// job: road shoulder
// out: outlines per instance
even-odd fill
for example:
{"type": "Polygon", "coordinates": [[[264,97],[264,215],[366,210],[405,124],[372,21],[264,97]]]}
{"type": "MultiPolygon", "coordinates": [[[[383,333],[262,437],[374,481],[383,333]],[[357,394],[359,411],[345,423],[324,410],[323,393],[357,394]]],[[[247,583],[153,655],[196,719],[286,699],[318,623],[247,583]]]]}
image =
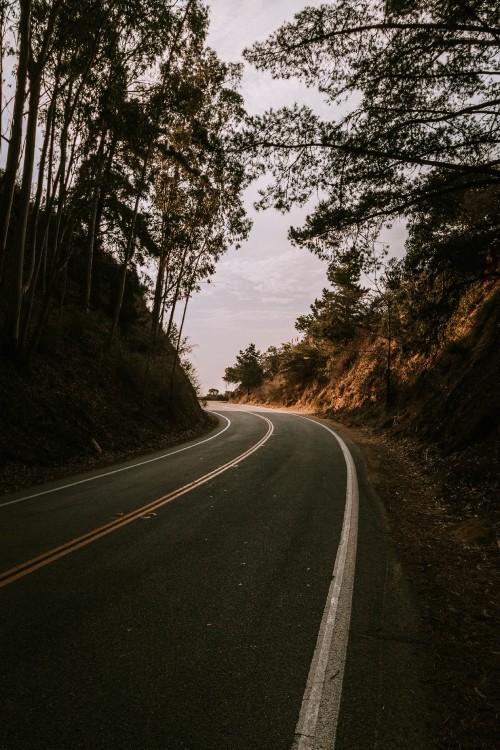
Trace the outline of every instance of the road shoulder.
{"type": "Polygon", "coordinates": [[[428,464],[418,462],[417,456],[404,445],[368,430],[356,429],[329,422],[361,450],[366,463],[369,478],[387,521],[390,539],[397,557],[401,561],[406,578],[418,601],[424,632],[428,641],[427,683],[432,697],[433,712],[430,729],[430,747],[449,750],[467,747],[491,750],[497,747],[497,692],[495,688],[498,672],[497,651],[499,574],[495,564],[494,543],[487,529],[483,532],[480,519],[467,518],[453,500],[444,496],[439,474],[428,464]]]}
{"type": "MultiPolygon", "coordinates": [[[[407,574],[406,565],[402,565],[385,506],[371,482],[370,471],[355,435],[337,423],[321,419],[339,433],[348,445],[357,467],[360,499],[359,514],[359,539],[350,634],[336,746],[354,748],[381,747],[398,750],[402,747],[411,747],[415,750],[427,750],[433,746],[431,741],[432,725],[435,720],[433,709],[433,690],[430,681],[433,666],[432,649],[432,634],[425,622],[411,578],[407,574]]],[[[326,698],[319,723],[320,729],[314,749],[321,750],[332,747],[328,726],[328,693],[336,678],[336,655],[332,655],[325,685],[326,698]]]]}

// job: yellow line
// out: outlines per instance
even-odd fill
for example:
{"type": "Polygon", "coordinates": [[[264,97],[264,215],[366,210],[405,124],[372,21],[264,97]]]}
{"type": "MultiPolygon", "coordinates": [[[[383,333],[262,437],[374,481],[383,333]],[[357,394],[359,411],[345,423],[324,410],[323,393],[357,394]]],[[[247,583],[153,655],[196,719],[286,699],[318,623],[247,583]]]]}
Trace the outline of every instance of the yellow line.
{"type": "Polygon", "coordinates": [[[253,446],[239,456],[198,479],[191,482],[186,485],[140,507],[116,520],[112,521],[89,532],[43,553],[0,574],[0,588],[21,578],[57,560],[138,519],[146,512],[150,512],[165,505],[223,473],[233,466],[251,455],[267,442],[274,430],[273,424],[265,417],[258,414],[253,414],[265,421],[268,425],[267,434],[253,446]]]}

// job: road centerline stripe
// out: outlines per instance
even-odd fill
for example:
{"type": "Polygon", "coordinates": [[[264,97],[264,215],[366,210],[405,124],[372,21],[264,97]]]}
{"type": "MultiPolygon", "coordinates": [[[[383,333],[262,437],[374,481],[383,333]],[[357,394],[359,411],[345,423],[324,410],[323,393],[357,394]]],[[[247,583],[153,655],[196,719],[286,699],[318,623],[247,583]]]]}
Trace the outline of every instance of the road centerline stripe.
{"type": "Polygon", "coordinates": [[[193,481],[159,498],[139,507],[119,518],[90,531],[76,538],[43,553],[29,560],[0,573],[0,588],[21,578],[103,537],[141,517],[144,513],[153,511],[171,502],[175,499],[210,481],[253,454],[266,443],[274,432],[274,426],[270,420],[252,411],[252,415],[266,422],[268,427],[266,434],[256,443],[244,452],[228,462],[193,481]]]}
{"type": "Polygon", "coordinates": [[[158,461],[191,449],[215,439],[224,433],[231,425],[231,420],[227,417],[217,412],[210,412],[226,420],[227,423],[225,427],[214,435],[196,443],[159,456],[126,466],[70,483],[9,501],[4,503],[0,503],[0,509],[15,504],[31,499],[63,490],[75,486],[83,484],[126,471],[151,463],[158,461]]]}

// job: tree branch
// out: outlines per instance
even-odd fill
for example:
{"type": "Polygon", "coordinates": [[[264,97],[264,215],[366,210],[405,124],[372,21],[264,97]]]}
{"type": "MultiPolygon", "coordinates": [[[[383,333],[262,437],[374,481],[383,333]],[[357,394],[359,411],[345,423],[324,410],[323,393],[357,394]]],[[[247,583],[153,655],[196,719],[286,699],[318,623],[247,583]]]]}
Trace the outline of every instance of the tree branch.
{"type": "Polygon", "coordinates": [[[460,164],[432,159],[427,159],[407,154],[381,151],[348,144],[333,144],[325,138],[319,142],[313,141],[293,144],[275,143],[265,140],[252,143],[252,150],[259,147],[280,150],[286,150],[312,148],[327,148],[356,155],[380,158],[400,163],[434,167],[454,171],[484,174],[489,174],[500,179],[500,170],[493,168],[500,160],[493,161],[490,166],[460,164]]]}
{"type": "MultiPolygon", "coordinates": [[[[283,44],[284,49],[288,50],[292,50],[338,37],[349,36],[353,34],[359,34],[368,31],[398,30],[419,31],[438,30],[454,32],[469,32],[482,34],[486,33],[495,37],[499,34],[499,29],[495,27],[461,24],[452,25],[443,23],[399,23],[387,22],[369,24],[338,29],[306,38],[294,44],[283,44]]],[[[457,40],[458,43],[494,45],[498,43],[494,40],[470,39],[457,40]]]]}
{"type": "MultiPolygon", "coordinates": [[[[467,191],[486,187],[497,184],[497,181],[485,180],[445,187],[422,192],[412,196],[403,196],[403,201],[395,204],[388,205],[384,208],[366,215],[362,218],[354,215],[351,219],[340,223],[333,229],[340,230],[369,221],[402,215],[407,209],[417,205],[438,196],[467,191]]],[[[298,235],[302,230],[297,230],[298,235]]]]}

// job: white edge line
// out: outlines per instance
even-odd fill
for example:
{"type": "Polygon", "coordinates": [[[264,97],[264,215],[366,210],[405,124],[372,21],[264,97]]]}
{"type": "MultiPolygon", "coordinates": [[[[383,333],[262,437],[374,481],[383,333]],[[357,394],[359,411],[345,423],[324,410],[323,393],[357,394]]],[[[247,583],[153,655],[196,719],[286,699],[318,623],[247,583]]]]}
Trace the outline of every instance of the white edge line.
{"type": "Polygon", "coordinates": [[[52,493],[109,476],[142,466],[156,461],[164,459],[182,452],[196,447],[212,440],[220,436],[230,427],[231,423],[229,418],[217,412],[209,412],[221,417],[227,421],[227,425],[223,429],[212,436],[194,444],[179,449],[150,459],[94,476],[64,485],[26,496],[0,504],[0,508],[52,493]]]}
{"type": "Polygon", "coordinates": [[[341,537],[336,557],[333,575],[323,615],[295,732],[293,750],[312,750],[316,736],[318,719],[330,653],[333,645],[335,651],[337,672],[330,697],[329,714],[329,747],[334,750],[348,640],[356,557],[359,496],[356,470],[353,458],[345,442],[331,429],[320,422],[300,415],[295,415],[321,426],[333,435],[341,447],[347,467],[346,500],[341,537]],[[335,624],[339,614],[343,619],[343,627],[335,634],[335,624]],[[342,611],[339,613],[339,601],[342,596],[342,611]]]}

